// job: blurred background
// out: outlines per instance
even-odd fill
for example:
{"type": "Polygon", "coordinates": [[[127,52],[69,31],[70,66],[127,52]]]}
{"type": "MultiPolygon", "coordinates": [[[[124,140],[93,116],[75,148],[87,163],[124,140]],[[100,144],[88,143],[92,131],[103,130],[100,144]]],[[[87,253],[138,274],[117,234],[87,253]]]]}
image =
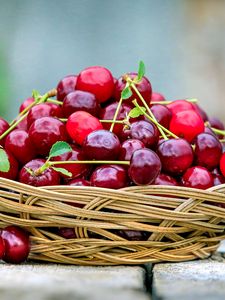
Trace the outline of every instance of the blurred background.
{"type": "Polygon", "coordinates": [[[125,72],[137,70],[139,60],[144,60],[147,70],[147,75],[151,82],[154,90],[163,93],[167,99],[198,98],[202,106],[212,115],[220,117],[225,122],[225,98],[224,94],[225,80],[225,0],[219,0],[83,0],[54,0],[50,1],[40,0],[0,0],[0,115],[9,119],[16,115],[20,103],[31,94],[32,90],[36,89],[42,93],[56,86],[57,82],[66,75],[78,73],[83,68],[93,65],[102,65],[110,69],[116,78],[125,72]]]}

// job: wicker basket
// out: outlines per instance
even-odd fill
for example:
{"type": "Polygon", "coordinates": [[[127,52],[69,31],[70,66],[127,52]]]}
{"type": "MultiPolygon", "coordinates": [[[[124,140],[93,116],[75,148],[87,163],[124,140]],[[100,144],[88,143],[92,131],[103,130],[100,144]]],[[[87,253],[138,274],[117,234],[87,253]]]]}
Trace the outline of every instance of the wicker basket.
{"type": "Polygon", "coordinates": [[[224,230],[225,220],[225,209],[215,204],[222,204],[225,208],[225,184],[212,188],[206,191],[179,187],[159,186],[137,186],[117,190],[113,190],[90,187],[78,187],[60,186],[40,188],[33,187],[9,180],[0,178],[0,226],[4,227],[12,224],[20,226],[28,230],[31,235],[31,252],[29,258],[34,260],[54,262],[67,264],[88,265],[108,265],[131,264],[141,264],[149,262],[172,261],[177,262],[209,257],[216,249],[220,241],[225,238],[224,230]],[[149,238],[145,241],[128,241],[116,233],[124,229],[138,230],[148,232],[149,238]],[[57,234],[58,227],[66,227],[75,228],[77,239],[64,239],[57,234]],[[73,205],[74,202],[84,205],[82,209],[73,205]]]}

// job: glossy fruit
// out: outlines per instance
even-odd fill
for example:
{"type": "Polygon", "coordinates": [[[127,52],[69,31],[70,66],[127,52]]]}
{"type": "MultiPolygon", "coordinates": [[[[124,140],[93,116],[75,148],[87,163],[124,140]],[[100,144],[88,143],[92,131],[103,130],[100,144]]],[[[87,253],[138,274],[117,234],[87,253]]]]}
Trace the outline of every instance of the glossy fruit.
{"type": "Polygon", "coordinates": [[[83,152],[86,158],[92,160],[115,160],[118,158],[120,151],[121,147],[120,142],[117,136],[112,132],[105,130],[97,130],[92,132],[85,138],[85,139],[83,143],[83,152]]]}
{"type": "Polygon", "coordinates": [[[76,75],[71,75],[64,77],[58,84],[56,90],[57,88],[57,99],[61,101],[65,98],[65,96],[72,92],[76,89],[77,77],[76,75]]]}
{"type": "Polygon", "coordinates": [[[94,67],[89,67],[80,72],[78,76],[77,81],[76,89],[88,92],[93,93],[100,104],[101,103],[107,101],[113,95],[114,87],[114,80],[112,75],[110,71],[107,69],[103,67],[99,66],[92,66],[94,67]]]}
{"type": "Polygon", "coordinates": [[[19,177],[19,182],[38,187],[41,186],[46,186],[59,185],[60,183],[60,176],[57,172],[50,168],[46,169],[43,173],[39,174],[35,174],[35,170],[36,172],[45,162],[45,160],[41,159],[34,159],[29,162],[20,170],[19,177]]]}
{"type": "Polygon", "coordinates": [[[191,165],[194,157],[191,145],[185,140],[183,139],[171,139],[163,142],[159,144],[158,148],[157,153],[158,154],[162,164],[162,168],[164,172],[174,175],[180,175],[186,171],[191,165]]]}
{"type": "MultiPolygon", "coordinates": [[[[0,137],[9,127],[9,125],[7,121],[0,117],[0,137]]],[[[0,140],[0,145],[3,146],[4,146],[5,140],[5,138],[4,138],[0,140]]]]}
{"type": "Polygon", "coordinates": [[[9,226],[2,230],[1,235],[5,245],[5,253],[3,257],[4,262],[12,263],[16,264],[24,262],[28,257],[30,250],[29,234],[27,232],[20,228],[16,226],[9,226]]]}
{"type": "MultiPolygon", "coordinates": [[[[152,96],[152,89],[150,81],[145,77],[142,78],[142,79],[136,86],[138,90],[148,105],[149,104],[150,104],[152,96]]],[[[124,89],[126,85],[126,81],[124,78],[124,76],[121,76],[118,80],[115,86],[114,96],[117,102],[118,101],[119,101],[121,97],[121,93],[123,89],[124,89]]],[[[133,95],[129,98],[125,100],[126,102],[127,103],[133,106],[132,100],[136,99],[140,105],[143,105],[141,100],[139,100],[139,98],[136,92],[132,91],[133,93],[133,95]]],[[[132,72],[127,74],[131,79],[133,79],[137,77],[137,73],[132,72]]]]}
{"type": "Polygon", "coordinates": [[[30,97],[26,99],[20,106],[19,111],[20,113],[31,104],[34,102],[34,98],[32,97],[30,97]]]}
{"type": "Polygon", "coordinates": [[[220,160],[220,169],[223,176],[225,177],[225,154],[224,152],[220,160]]]}
{"type": "Polygon", "coordinates": [[[57,142],[58,141],[67,141],[68,137],[66,131],[65,125],[62,122],[55,118],[51,117],[45,117],[38,119],[33,122],[33,123],[30,127],[28,132],[31,140],[35,148],[37,153],[44,156],[47,156],[53,144],[57,142]]]}
{"type": "Polygon", "coordinates": [[[26,164],[26,163],[34,158],[35,158],[36,154],[35,150],[27,132],[23,130],[16,129],[8,134],[8,135],[5,142],[5,149],[13,154],[13,155],[16,159],[16,160],[22,164],[26,164]]]}
{"type": "Polygon", "coordinates": [[[222,153],[222,146],[218,139],[212,135],[206,133],[202,133],[197,136],[194,144],[195,146],[195,152],[194,150],[196,166],[197,165],[202,166],[210,170],[211,170],[219,165],[220,160],[222,153]]]}
{"type": "Polygon", "coordinates": [[[100,187],[105,188],[117,189],[125,187],[128,185],[128,181],[127,172],[125,168],[120,165],[102,165],[95,169],[91,176],[91,177],[90,181],[92,186],[100,187]]]}
{"type": "Polygon", "coordinates": [[[173,116],[170,123],[170,131],[171,131],[176,135],[187,140],[187,141],[192,142],[195,137],[199,134],[203,132],[205,127],[202,118],[193,110],[188,110],[186,111],[182,111],[175,114],[173,116]]]}
{"type": "Polygon", "coordinates": [[[64,98],[62,107],[62,111],[65,118],[67,118],[73,113],[77,111],[85,111],[89,113],[94,116],[97,116],[99,109],[99,105],[94,94],[87,92],[77,90],[75,91],[70,93],[64,98]]]}
{"type": "Polygon", "coordinates": [[[151,102],[156,102],[165,101],[165,98],[161,93],[153,92],[152,91],[151,102]]]}
{"type": "Polygon", "coordinates": [[[198,166],[194,166],[194,167],[189,168],[182,177],[182,182],[183,186],[192,188],[205,189],[212,187],[214,182],[213,181],[213,177],[212,175],[206,168],[198,166]]]}
{"type": "Polygon", "coordinates": [[[186,100],[177,100],[172,102],[167,105],[167,108],[169,108],[173,115],[174,115],[180,112],[192,110],[196,111],[195,110],[194,105],[190,102],[189,102],[186,100]]]}
{"type": "Polygon", "coordinates": [[[151,110],[153,114],[158,122],[159,123],[166,128],[169,128],[170,123],[172,116],[172,112],[164,105],[156,104],[151,106],[151,110]]]}
{"type": "Polygon", "coordinates": [[[208,117],[205,111],[196,103],[194,103],[193,106],[195,111],[200,115],[204,122],[208,121],[208,117]]]}
{"type": "Polygon", "coordinates": [[[219,174],[212,174],[213,178],[213,185],[215,186],[223,184],[225,184],[225,177],[219,174]]]}
{"type": "Polygon", "coordinates": [[[172,186],[178,186],[178,182],[172,177],[166,174],[161,173],[156,177],[155,181],[151,184],[156,185],[164,185],[169,186],[167,185],[172,186]]]}
{"type": "Polygon", "coordinates": [[[0,170],[0,177],[6,178],[8,179],[15,180],[17,178],[19,166],[18,167],[18,163],[17,161],[14,157],[9,151],[5,150],[6,155],[7,155],[10,166],[10,168],[8,172],[1,172],[0,170]]]}
{"type": "Polygon", "coordinates": [[[62,237],[66,239],[72,239],[76,238],[76,236],[74,228],[70,228],[62,227],[63,228],[59,228],[58,234],[62,237]]]}
{"type": "Polygon", "coordinates": [[[132,181],[137,185],[147,185],[153,183],[156,178],[159,174],[161,170],[161,163],[159,158],[157,154],[151,150],[146,148],[144,149],[136,150],[133,154],[130,161],[129,171],[129,175],[132,181]]]}
{"type": "Polygon", "coordinates": [[[74,179],[68,182],[67,185],[72,186],[90,186],[90,182],[86,180],[81,178],[76,178],[78,179],[74,179]]]}
{"type": "Polygon", "coordinates": [[[102,125],[98,119],[87,112],[83,111],[78,111],[70,115],[66,124],[66,128],[69,135],[77,144],[82,145],[86,137],[93,131],[103,129],[102,125]]]}
{"type": "Polygon", "coordinates": [[[120,154],[119,159],[122,160],[126,160],[130,161],[131,158],[134,152],[134,151],[145,148],[145,147],[144,143],[137,139],[129,139],[125,141],[124,141],[121,146],[120,154]]]}
{"type": "Polygon", "coordinates": [[[1,236],[0,237],[0,259],[2,259],[5,253],[5,243],[1,236]]]}
{"type": "Polygon", "coordinates": [[[130,135],[132,139],[137,139],[141,141],[145,144],[146,147],[150,148],[154,148],[157,146],[159,139],[159,132],[157,128],[153,123],[142,120],[140,121],[138,121],[131,124],[131,126],[130,131],[131,129],[130,135]]]}
{"type": "MultiPolygon", "coordinates": [[[[210,117],[209,116],[208,121],[211,127],[221,130],[225,130],[225,127],[223,123],[217,118],[213,117],[210,117]]],[[[223,135],[218,135],[218,138],[221,139],[225,136],[223,135]]]]}

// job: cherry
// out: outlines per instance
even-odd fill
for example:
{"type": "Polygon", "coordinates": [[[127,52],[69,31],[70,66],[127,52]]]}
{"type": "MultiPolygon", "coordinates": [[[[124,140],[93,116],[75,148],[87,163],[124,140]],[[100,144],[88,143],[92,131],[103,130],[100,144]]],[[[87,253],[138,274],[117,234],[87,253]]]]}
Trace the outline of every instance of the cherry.
{"type": "Polygon", "coordinates": [[[191,165],[193,161],[194,156],[193,155],[193,151],[191,146],[186,140],[182,139],[171,139],[160,143],[158,147],[157,154],[158,154],[162,164],[162,168],[164,172],[174,175],[179,175],[185,172],[191,165]]]}
{"type": "Polygon", "coordinates": [[[222,175],[218,174],[212,174],[213,178],[214,185],[213,183],[214,186],[220,185],[225,183],[225,179],[222,175]]]}
{"type": "Polygon", "coordinates": [[[113,95],[114,87],[114,80],[112,75],[110,71],[107,69],[103,67],[99,66],[92,66],[94,67],[89,67],[80,72],[78,76],[77,81],[76,89],[92,93],[95,95],[99,103],[102,103],[106,101],[113,95]]]}
{"type": "Polygon", "coordinates": [[[57,172],[50,168],[46,169],[43,173],[39,174],[37,174],[37,172],[41,166],[45,163],[45,159],[34,159],[29,162],[25,165],[23,167],[20,171],[19,176],[19,182],[30,185],[38,187],[41,186],[46,186],[59,185],[60,183],[60,176],[57,172]]]}
{"type": "Polygon", "coordinates": [[[130,241],[144,241],[148,239],[149,235],[147,232],[135,230],[120,230],[116,231],[117,234],[123,238],[130,241]]]}
{"type": "Polygon", "coordinates": [[[173,116],[170,123],[170,131],[174,133],[176,135],[185,139],[190,142],[199,134],[203,132],[204,132],[204,123],[201,117],[193,110],[189,110],[185,111],[182,111],[175,114],[173,116]]]}
{"type": "MultiPolygon", "coordinates": [[[[7,121],[0,117],[0,137],[9,127],[9,125],[7,121]]],[[[4,146],[5,140],[5,138],[4,138],[0,140],[0,145],[3,146],[4,146]]]]}
{"type": "Polygon", "coordinates": [[[20,106],[19,111],[20,113],[35,101],[33,97],[30,97],[26,99],[20,106]]]}
{"type": "Polygon", "coordinates": [[[210,170],[211,170],[219,165],[220,160],[222,153],[222,146],[218,139],[212,135],[207,133],[202,133],[197,136],[194,145],[195,143],[195,152],[194,150],[195,157],[195,161],[197,165],[202,166],[210,170]]]}
{"type": "Polygon", "coordinates": [[[61,108],[57,105],[50,103],[44,103],[36,105],[30,109],[28,114],[27,117],[27,124],[28,128],[32,125],[34,121],[43,117],[60,117],[61,113],[61,108]]]}
{"type": "Polygon", "coordinates": [[[43,117],[39,119],[33,122],[33,123],[30,127],[28,132],[31,140],[38,154],[45,156],[48,155],[49,152],[53,144],[54,144],[58,141],[66,141],[68,137],[67,136],[65,125],[62,122],[55,118],[51,117],[43,117]]]}
{"type": "MultiPolygon", "coordinates": [[[[150,104],[152,96],[152,88],[150,83],[148,79],[144,76],[141,81],[137,84],[136,85],[137,88],[140,93],[145,100],[147,104],[150,104]]],[[[118,101],[119,101],[121,97],[121,93],[125,87],[126,85],[126,81],[123,75],[118,80],[115,86],[114,95],[115,99],[118,101]]],[[[131,97],[125,100],[126,102],[127,103],[133,105],[132,101],[135,99],[136,99],[139,104],[142,105],[144,104],[139,100],[139,96],[133,90],[133,93],[131,97]]],[[[137,77],[137,73],[132,72],[134,73],[129,73],[127,74],[132,80],[137,77]]]]}
{"type": "Polygon", "coordinates": [[[205,189],[209,188],[213,186],[213,177],[209,171],[205,168],[200,166],[195,166],[188,169],[187,170],[182,177],[182,182],[183,186],[192,188],[205,189]]]}
{"type": "Polygon", "coordinates": [[[57,99],[61,101],[65,98],[65,96],[72,92],[76,89],[77,77],[76,75],[70,75],[65,77],[61,80],[59,82],[56,89],[57,89],[57,99]]]}
{"type": "Polygon", "coordinates": [[[27,232],[20,228],[16,226],[9,226],[2,230],[1,235],[5,245],[5,252],[3,258],[4,261],[8,263],[12,263],[16,264],[24,262],[28,257],[30,250],[29,234],[27,232]]]}
{"type": "Polygon", "coordinates": [[[132,139],[136,139],[140,140],[144,143],[146,147],[151,148],[155,148],[158,143],[159,139],[159,132],[156,126],[152,123],[147,121],[141,120],[142,121],[137,121],[131,124],[131,126],[130,131],[131,129],[130,135],[132,139]]]}
{"type": "Polygon", "coordinates": [[[72,239],[76,238],[76,236],[74,228],[61,227],[63,228],[59,228],[59,230],[58,234],[62,237],[66,239],[72,239]]]}
{"type": "Polygon", "coordinates": [[[164,105],[156,104],[151,106],[151,110],[153,114],[158,122],[159,123],[166,128],[169,128],[170,123],[172,116],[172,112],[164,105]]]}
{"type": "MultiPolygon", "coordinates": [[[[224,124],[217,118],[213,117],[209,117],[208,120],[209,123],[211,127],[221,130],[225,130],[224,124]]],[[[223,135],[218,135],[218,138],[221,139],[225,136],[223,135]]]]}
{"type": "Polygon", "coordinates": [[[92,132],[86,137],[86,138],[83,143],[83,150],[84,154],[87,159],[102,160],[114,160],[118,158],[120,151],[121,147],[120,142],[117,136],[113,133],[109,131],[105,130],[97,130],[92,132]]]}
{"type": "Polygon", "coordinates": [[[67,185],[72,186],[90,186],[90,182],[81,178],[76,178],[78,179],[74,179],[68,182],[67,185]]]}
{"type": "Polygon", "coordinates": [[[10,168],[8,172],[1,172],[0,170],[0,177],[6,178],[8,179],[15,180],[17,178],[18,172],[18,163],[16,159],[14,157],[9,151],[5,150],[6,155],[7,155],[10,166],[10,168]]]}
{"type": "Polygon", "coordinates": [[[161,163],[159,158],[157,154],[151,150],[146,148],[144,149],[140,149],[135,151],[132,156],[130,162],[129,171],[129,175],[131,179],[135,184],[140,185],[147,185],[153,183],[156,178],[159,174],[161,170],[161,163]]]}
{"type": "Polygon", "coordinates": [[[205,125],[204,133],[207,133],[213,135],[215,137],[217,137],[216,133],[214,133],[212,129],[210,127],[206,126],[205,125]]]}
{"type": "Polygon", "coordinates": [[[208,117],[205,111],[196,103],[194,103],[193,106],[194,110],[200,115],[204,122],[208,121],[208,117]]]}
{"type": "Polygon", "coordinates": [[[166,174],[160,173],[156,178],[154,182],[151,184],[156,185],[178,186],[178,182],[172,177],[166,174]]]}
{"type": "Polygon", "coordinates": [[[88,135],[90,133],[96,130],[98,130],[103,129],[102,125],[98,119],[87,112],[83,111],[77,111],[70,115],[66,124],[66,128],[68,133],[70,136],[77,144],[82,145],[83,142],[88,135]]]}
{"type": "Polygon", "coordinates": [[[134,151],[145,148],[145,147],[144,143],[137,139],[131,139],[124,141],[122,145],[121,144],[121,149],[119,159],[122,160],[126,160],[130,161],[131,158],[134,152],[134,151]]]}
{"type": "Polygon", "coordinates": [[[6,138],[5,145],[5,149],[13,154],[13,155],[17,160],[19,162],[22,164],[26,164],[26,163],[34,158],[35,158],[36,154],[35,150],[27,132],[23,130],[22,130],[17,129],[11,132],[10,132],[6,138]]]}
{"type": "Polygon", "coordinates": [[[178,100],[174,101],[168,104],[167,106],[170,110],[173,113],[171,114],[176,114],[183,111],[194,110],[195,110],[194,105],[192,103],[185,100],[178,100]]]}
{"type": "Polygon", "coordinates": [[[105,188],[117,189],[122,188],[127,186],[128,182],[127,172],[125,168],[119,165],[102,165],[95,169],[91,176],[91,177],[90,181],[92,186],[100,187],[105,188]]]}
{"type": "MultiPolygon", "coordinates": [[[[0,259],[2,259],[5,253],[5,245],[4,241],[0,235],[0,259]]],[[[0,233],[1,235],[1,231],[0,233]]]]}
{"type": "MultiPolygon", "coordinates": [[[[16,127],[16,129],[25,130],[23,131],[28,131],[27,118],[26,116],[22,121],[20,121],[16,127]]],[[[21,118],[19,116],[18,118],[17,116],[16,121],[21,118]]]]}
{"type": "Polygon", "coordinates": [[[224,152],[220,160],[220,169],[223,176],[225,177],[225,154],[224,152]]]}
{"type": "MultiPolygon", "coordinates": [[[[87,174],[90,168],[89,165],[81,163],[82,164],[65,164],[61,163],[63,164],[58,164],[56,167],[65,169],[72,174],[71,178],[66,175],[60,173],[61,177],[68,179],[72,179],[84,176],[87,174]]],[[[84,157],[80,150],[76,147],[74,146],[70,146],[72,147],[72,151],[60,155],[52,158],[52,161],[71,161],[84,160],[84,157]]]]}
{"type": "Polygon", "coordinates": [[[165,97],[160,93],[156,92],[152,92],[151,101],[151,102],[155,102],[153,101],[157,102],[161,101],[165,101],[165,97]]]}
{"type": "Polygon", "coordinates": [[[99,108],[99,105],[94,94],[87,92],[77,90],[75,91],[70,93],[64,98],[63,103],[62,109],[64,117],[68,118],[71,114],[77,111],[85,111],[93,115],[93,116],[97,116],[99,108]]]}

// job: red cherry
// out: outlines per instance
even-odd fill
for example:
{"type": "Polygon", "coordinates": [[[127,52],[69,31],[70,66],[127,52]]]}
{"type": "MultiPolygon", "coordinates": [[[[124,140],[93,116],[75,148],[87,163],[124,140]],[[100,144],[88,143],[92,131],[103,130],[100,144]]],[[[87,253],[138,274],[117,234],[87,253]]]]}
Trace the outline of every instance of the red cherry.
{"type": "MultiPolygon", "coordinates": [[[[211,127],[221,130],[225,130],[224,124],[217,118],[213,117],[209,117],[208,120],[209,123],[211,127]]],[[[221,139],[225,136],[223,135],[218,135],[218,138],[221,139]]]]}
{"type": "Polygon", "coordinates": [[[119,159],[122,160],[126,160],[130,161],[131,158],[134,152],[134,151],[145,148],[145,147],[144,143],[137,139],[131,139],[124,141],[122,145],[121,144],[121,149],[119,159]]]}
{"type": "Polygon", "coordinates": [[[62,237],[66,239],[72,239],[76,238],[76,236],[74,228],[61,227],[63,228],[59,228],[59,230],[58,234],[62,237]]]}
{"type": "Polygon", "coordinates": [[[213,179],[212,175],[206,168],[198,166],[196,166],[188,169],[182,177],[182,182],[183,186],[188,187],[201,189],[205,189],[209,188],[213,186],[213,179]]]}
{"type": "Polygon", "coordinates": [[[117,234],[123,238],[130,241],[144,241],[148,239],[149,235],[149,233],[147,232],[135,230],[119,230],[115,232],[117,234]]]}
{"type": "MultiPolygon", "coordinates": [[[[7,121],[0,117],[0,137],[9,127],[9,125],[7,121]]],[[[0,140],[0,145],[3,146],[4,146],[5,140],[5,138],[4,138],[0,140]]]]}
{"type": "Polygon", "coordinates": [[[14,157],[9,151],[5,150],[5,152],[8,158],[10,166],[10,168],[8,172],[1,172],[0,170],[0,177],[6,178],[8,179],[15,180],[17,178],[18,172],[18,163],[16,159],[14,157]]]}
{"type": "MultiPolygon", "coordinates": [[[[19,123],[16,127],[16,129],[25,130],[23,131],[28,131],[27,121],[27,117],[26,117],[21,121],[19,123]]],[[[16,120],[20,119],[20,117],[17,117],[16,120]]]]}
{"type": "Polygon", "coordinates": [[[173,113],[171,114],[176,114],[183,111],[194,110],[195,110],[194,105],[192,103],[185,100],[178,100],[174,101],[168,104],[167,106],[170,110],[173,113]]]}
{"type": "Polygon", "coordinates": [[[0,259],[2,259],[5,253],[5,243],[1,236],[0,237],[0,259]]]}
{"type": "Polygon", "coordinates": [[[225,177],[225,154],[224,152],[220,160],[220,169],[223,176],[225,177]]]}
{"type": "Polygon", "coordinates": [[[27,232],[20,228],[16,226],[9,226],[2,230],[1,235],[2,239],[4,240],[5,246],[5,253],[3,257],[4,262],[12,263],[16,264],[24,262],[28,257],[30,250],[29,235],[27,232]]]}
{"type": "Polygon", "coordinates": [[[74,179],[68,182],[67,185],[72,186],[90,186],[90,182],[81,178],[76,178],[78,179],[74,179]]]}
{"type": "Polygon", "coordinates": [[[65,77],[58,83],[56,90],[57,88],[57,99],[61,101],[65,98],[65,96],[72,92],[76,89],[77,77],[76,75],[69,75],[65,77]]]}
{"type": "Polygon", "coordinates": [[[155,102],[153,101],[157,102],[161,101],[165,101],[165,98],[161,93],[153,92],[152,91],[151,102],[155,102]]]}
{"type": "Polygon", "coordinates": [[[160,124],[166,128],[169,128],[170,123],[172,116],[172,112],[164,105],[156,104],[151,106],[151,110],[156,119],[160,124]]]}
{"type": "Polygon", "coordinates": [[[178,186],[178,182],[172,177],[166,174],[160,173],[152,184],[155,185],[161,185],[178,186]]]}
{"type": "Polygon", "coordinates": [[[220,185],[225,183],[225,177],[219,174],[212,174],[213,178],[214,185],[213,183],[214,186],[220,185]]]}
{"type": "Polygon", "coordinates": [[[78,111],[70,115],[66,124],[66,128],[69,135],[77,144],[82,145],[84,141],[88,134],[96,130],[103,129],[102,125],[98,119],[87,112],[83,111],[78,111]]]}
{"type": "Polygon", "coordinates": [[[27,98],[20,106],[19,111],[21,114],[21,112],[35,101],[33,97],[29,97],[31,98],[27,98]]]}
{"type": "Polygon", "coordinates": [[[5,144],[5,149],[13,154],[13,155],[17,160],[19,162],[22,164],[26,164],[26,163],[34,158],[35,158],[36,153],[32,143],[27,132],[23,130],[16,129],[10,133],[9,134],[6,139],[5,144]]]}
{"type": "Polygon", "coordinates": [[[89,67],[80,72],[79,76],[78,74],[76,89],[92,93],[95,95],[99,103],[105,102],[106,101],[112,96],[114,89],[114,80],[112,75],[110,71],[107,69],[103,67],[99,66],[92,66],[94,67],[89,67]]]}
{"type": "Polygon", "coordinates": [[[205,111],[196,103],[194,103],[193,106],[195,111],[200,115],[204,122],[208,121],[208,117],[205,111]]]}
{"type": "Polygon", "coordinates": [[[199,134],[203,132],[205,127],[202,119],[195,111],[191,110],[186,110],[188,111],[182,111],[175,114],[173,116],[170,123],[170,131],[171,131],[176,135],[185,139],[190,142],[192,142],[195,137],[199,134]]]}

